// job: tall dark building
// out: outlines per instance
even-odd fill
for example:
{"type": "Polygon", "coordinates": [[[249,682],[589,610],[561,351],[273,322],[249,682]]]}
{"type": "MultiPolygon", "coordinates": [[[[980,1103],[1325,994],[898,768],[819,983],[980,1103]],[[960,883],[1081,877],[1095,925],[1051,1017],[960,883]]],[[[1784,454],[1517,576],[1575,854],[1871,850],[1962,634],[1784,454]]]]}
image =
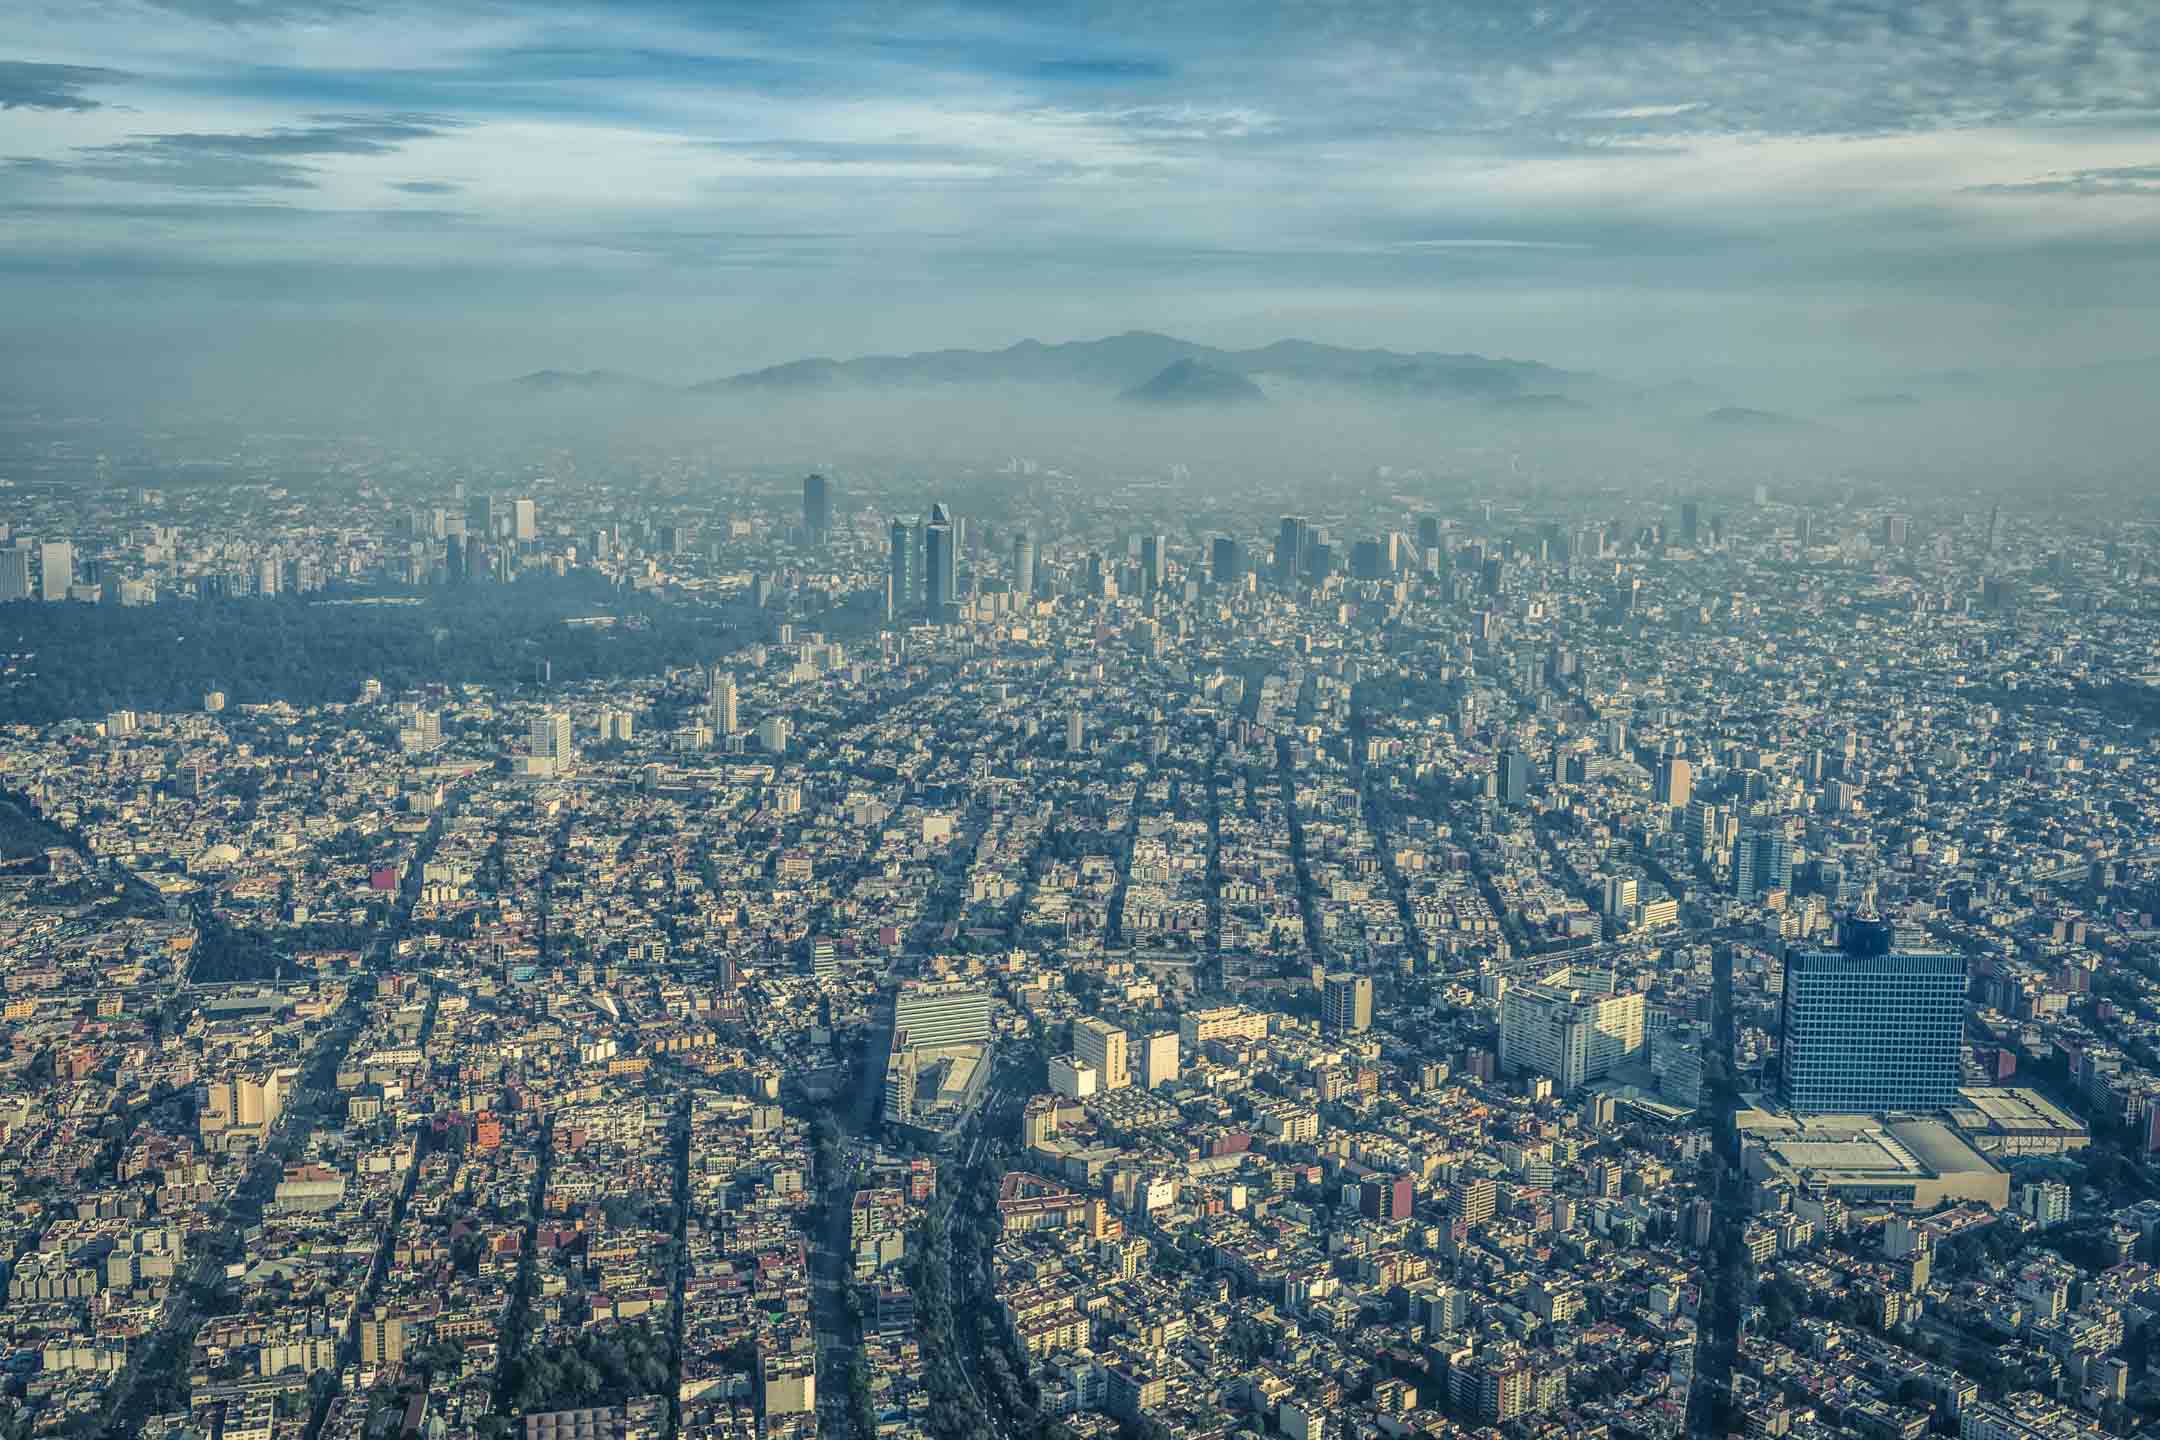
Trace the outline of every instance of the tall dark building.
{"type": "Polygon", "coordinates": [[[1389,573],[1385,549],[1380,541],[1371,539],[1355,541],[1352,549],[1351,570],[1353,578],[1360,580],[1381,580],[1389,573]]]}
{"type": "Polygon", "coordinates": [[[891,606],[895,616],[911,616],[919,613],[923,604],[923,544],[918,526],[903,520],[894,520],[890,530],[891,551],[889,585],[891,606]]]}
{"type": "Polygon", "coordinates": [[[1510,748],[1500,754],[1497,760],[1498,776],[1498,796],[1502,804],[1510,808],[1519,808],[1527,802],[1530,768],[1527,757],[1518,749],[1510,748]]]}
{"type": "Polygon", "coordinates": [[[1733,890],[1736,897],[1744,901],[1751,900],[1771,891],[1789,890],[1792,882],[1791,840],[1781,826],[1764,830],[1747,832],[1742,835],[1734,853],[1733,890]]]}
{"type": "Polygon", "coordinates": [[[1966,958],[1953,952],[1895,949],[1892,926],[1877,917],[1852,917],[1843,922],[1841,949],[1797,951],[1786,960],[1782,1009],[1781,1098],[1787,1108],[1801,1114],[1939,1110],[1955,1103],[1960,1080],[1968,978],[1966,958]]]}
{"type": "Polygon", "coordinates": [[[1022,597],[1032,597],[1035,591],[1037,558],[1037,547],[1031,536],[1023,530],[1015,537],[1013,560],[1013,592],[1022,597]]]}
{"type": "Polygon", "coordinates": [[[1286,516],[1281,519],[1275,555],[1275,572],[1277,581],[1287,585],[1292,584],[1309,568],[1313,541],[1310,526],[1303,517],[1286,516]]]}
{"type": "MultiPolygon", "coordinates": [[[[934,519],[923,531],[924,541],[922,571],[924,587],[923,607],[926,615],[934,621],[944,621],[958,600],[956,536],[953,525],[934,519]]],[[[941,505],[934,514],[944,511],[941,505]]]]}
{"type": "Polygon", "coordinates": [[[1421,558],[1425,552],[1441,548],[1441,530],[1439,517],[1430,515],[1418,516],[1416,532],[1417,541],[1421,558]]]}
{"type": "Polygon", "coordinates": [[[1140,544],[1140,557],[1143,597],[1154,595],[1163,587],[1166,571],[1166,538],[1159,534],[1142,536],[1140,544]]]}
{"type": "Polygon", "coordinates": [[[1683,543],[1691,547],[1696,545],[1700,538],[1700,502],[1690,500],[1682,503],[1680,511],[1680,537],[1683,543]]]}
{"type": "Polygon", "coordinates": [[[1211,546],[1210,566],[1212,582],[1219,588],[1234,587],[1242,583],[1246,572],[1246,557],[1243,543],[1234,537],[1220,536],[1213,539],[1211,546]]]}
{"type": "Polygon", "coordinates": [[[822,474],[813,473],[805,476],[803,494],[805,528],[815,540],[822,540],[831,530],[831,500],[828,482],[822,474]]]}

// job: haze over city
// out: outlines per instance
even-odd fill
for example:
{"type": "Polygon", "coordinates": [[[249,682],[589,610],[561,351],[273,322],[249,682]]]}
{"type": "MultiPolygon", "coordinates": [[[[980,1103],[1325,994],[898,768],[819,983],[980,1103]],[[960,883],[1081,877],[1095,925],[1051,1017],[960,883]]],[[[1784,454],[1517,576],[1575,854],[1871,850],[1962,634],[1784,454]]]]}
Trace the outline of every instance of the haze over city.
{"type": "Polygon", "coordinates": [[[2147,1440],[2160,1411],[2160,8],[2130,0],[706,4],[688,0],[0,0],[0,1440],[2147,1440]]]}

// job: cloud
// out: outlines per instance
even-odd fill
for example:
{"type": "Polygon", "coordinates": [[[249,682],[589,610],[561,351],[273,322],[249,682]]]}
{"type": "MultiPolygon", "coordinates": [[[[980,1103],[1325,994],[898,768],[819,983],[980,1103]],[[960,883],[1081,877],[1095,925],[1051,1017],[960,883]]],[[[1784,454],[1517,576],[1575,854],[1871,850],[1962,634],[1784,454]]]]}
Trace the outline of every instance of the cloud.
{"type": "Polygon", "coordinates": [[[308,125],[248,133],[179,132],[138,135],[119,142],[75,148],[73,161],[47,161],[48,172],[105,181],[161,185],[186,190],[225,191],[315,188],[319,169],[305,161],[317,157],[390,155],[412,141],[437,137],[461,127],[462,122],[440,116],[399,114],[377,117],[329,114],[313,116],[308,125]]]}
{"type": "Polygon", "coordinates": [[[391,181],[390,188],[409,194],[422,195],[442,195],[455,193],[464,188],[457,183],[439,180],[391,181]]]}
{"type": "Polygon", "coordinates": [[[1985,184],[1966,187],[1966,193],[2015,196],[2127,196],[2160,199],[2160,163],[2070,171],[2023,182],[1985,184]]]}
{"type": "Polygon", "coordinates": [[[106,68],[0,60],[0,110],[25,109],[60,111],[87,111],[100,108],[101,103],[82,93],[89,87],[128,78],[123,72],[106,68]]]}

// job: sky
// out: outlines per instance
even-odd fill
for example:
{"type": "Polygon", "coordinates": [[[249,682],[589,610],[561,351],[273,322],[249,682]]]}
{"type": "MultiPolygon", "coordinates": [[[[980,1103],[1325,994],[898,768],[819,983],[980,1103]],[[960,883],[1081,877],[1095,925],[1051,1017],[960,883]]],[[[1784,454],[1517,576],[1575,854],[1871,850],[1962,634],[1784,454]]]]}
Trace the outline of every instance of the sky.
{"type": "Polygon", "coordinates": [[[795,358],[1081,338],[1141,327],[1231,346],[1282,338],[1505,355],[1651,381],[1864,386],[1911,372],[2064,367],[2160,354],[2160,10],[2151,0],[1458,0],[1116,0],[955,4],[538,0],[0,0],[0,386],[317,373],[366,382],[480,383],[543,367],[608,367],[684,382],[795,358]]]}

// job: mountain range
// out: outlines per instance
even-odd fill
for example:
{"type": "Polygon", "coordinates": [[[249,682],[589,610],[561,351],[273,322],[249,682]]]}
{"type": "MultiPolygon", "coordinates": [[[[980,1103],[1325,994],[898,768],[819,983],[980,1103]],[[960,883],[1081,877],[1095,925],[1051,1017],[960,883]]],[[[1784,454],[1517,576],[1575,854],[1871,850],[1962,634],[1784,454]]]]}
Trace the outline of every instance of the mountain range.
{"type": "Polygon", "coordinates": [[[1229,350],[1151,332],[1135,331],[1095,340],[1047,344],[1031,339],[994,351],[955,349],[839,360],[818,356],[678,387],[614,371],[538,370],[508,383],[527,393],[611,396],[713,395],[765,391],[791,392],[961,384],[1064,384],[1090,388],[1145,405],[1248,404],[1265,397],[1262,382],[1330,385],[1395,396],[1448,398],[1560,413],[1635,393],[1627,387],[1591,373],[1475,354],[1351,349],[1291,338],[1253,349],[1229,350]]]}

